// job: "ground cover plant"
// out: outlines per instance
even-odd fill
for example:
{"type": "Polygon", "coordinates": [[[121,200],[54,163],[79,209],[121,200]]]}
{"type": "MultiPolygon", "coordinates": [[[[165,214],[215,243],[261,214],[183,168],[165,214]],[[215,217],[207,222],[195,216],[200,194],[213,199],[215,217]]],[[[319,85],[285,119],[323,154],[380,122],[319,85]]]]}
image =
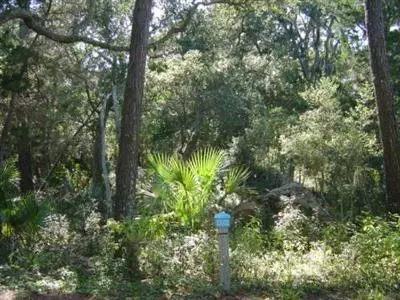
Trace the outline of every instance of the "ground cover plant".
{"type": "MultiPolygon", "coordinates": [[[[94,202],[87,194],[69,200],[73,203],[63,211],[49,211],[35,232],[22,232],[14,237],[14,246],[0,270],[2,293],[14,291],[21,297],[28,297],[32,294],[73,295],[122,298],[128,297],[141,298],[193,298],[216,299],[221,297],[218,280],[218,249],[215,230],[210,215],[191,227],[181,221],[179,213],[175,216],[165,211],[147,219],[121,223],[111,219],[103,222],[94,202]],[[139,260],[142,276],[140,281],[131,281],[122,254],[124,239],[134,239],[139,246],[139,260]],[[26,233],[30,233],[30,240],[27,244],[23,237],[26,233]],[[167,219],[159,218],[166,215],[167,219]]],[[[280,213],[275,216],[275,225],[267,231],[263,229],[261,220],[255,216],[248,218],[237,217],[233,224],[230,241],[230,258],[232,277],[232,294],[250,298],[305,299],[312,297],[351,299],[396,298],[399,292],[400,272],[400,219],[398,215],[382,218],[365,214],[350,222],[320,221],[305,213],[299,208],[290,204],[280,213]]],[[[143,205],[149,200],[143,199],[143,205]]]]}

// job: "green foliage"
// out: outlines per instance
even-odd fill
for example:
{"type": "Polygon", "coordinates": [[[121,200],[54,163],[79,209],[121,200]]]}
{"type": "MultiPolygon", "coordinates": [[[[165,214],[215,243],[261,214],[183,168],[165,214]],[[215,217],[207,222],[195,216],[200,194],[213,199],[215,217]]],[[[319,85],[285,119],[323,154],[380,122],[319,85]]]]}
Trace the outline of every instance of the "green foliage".
{"type": "MultiPolygon", "coordinates": [[[[2,90],[9,92],[22,92],[26,91],[31,87],[31,83],[28,78],[26,72],[29,64],[33,64],[38,58],[38,53],[33,49],[22,46],[15,46],[15,40],[8,45],[0,44],[0,46],[4,46],[9,47],[3,62],[1,50],[0,51],[0,85],[2,90]]],[[[8,35],[5,43],[10,43],[12,37],[8,35]]]]}
{"type": "Polygon", "coordinates": [[[361,220],[361,230],[353,236],[350,243],[357,253],[355,263],[359,265],[361,278],[360,282],[364,287],[369,289],[392,290],[399,290],[398,284],[400,280],[400,216],[394,215],[387,220],[377,217],[367,216],[361,220]]]}
{"type": "Polygon", "coordinates": [[[26,195],[28,196],[23,196],[18,199],[13,199],[12,204],[7,208],[2,209],[1,214],[2,235],[6,237],[10,237],[13,233],[20,234],[26,234],[31,235],[35,233],[43,221],[45,217],[48,213],[48,205],[45,203],[39,203],[36,198],[32,195],[26,195]]]}
{"type": "MultiPolygon", "coordinates": [[[[153,298],[162,295],[172,298],[190,295],[207,295],[211,298],[218,298],[218,250],[215,235],[202,231],[189,235],[171,232],[159,236],[141,235],[139,257],[141,269],[146,277],[141,284],[133,284],[125,277],[124,264],[117,254],[122,241],[115,237],[129,226],[135,236],[141,231],[131,226],[142,226],[143,231],[148,224],[144,220],[129,224],[120,223],[110,220],[106,226],[100,225],[100,214],[92,213],[85,218],[85,233],[72,230],[67,218],[61,215],[48,215],[34,241],[35,247],[29,251],[19,250],[13,254],[12,264],[0,269],[0,284],[16,288],[44,292],[81,292],[108,297],[113,296],[119,298],[129,296],[153,298]]],[[[267,235],[261,231],[260,222],[254,218],[242,227],[233,227],[230,243],[230,252],[233,292],[253,298],[259,293],[261,298],[270,297],[278,299],[298,299],[315,296],[332,296],[365,299],[376,299],[398,293],[400,259],[399,246],[399,216],[388,219],[366,216],[356,224],[341,224],[335,223],[319,224],[323,239],[316,240],[316,231],[296,229],[311,221],[289,212],[287,217],[282,217],[287,225],[281,220],[275,230],[281,232],[280,241],[274,233],[267,235]],[[299,235],[303,237],[308,247],[299,248],[302,242],[299,235]],[[282,247],[282,238],[286,244],[291,247],[282,247]]]]}
{"type": "MultiPolygon", "coordinates": [[[[111,51],[82,43],[65,45],[28,32],[18,20],[2,24],[0,36],[0,96],[0,118],[3,132],[8,112],[12,112],[11,130],[4,146],[6,157],[18,152],[18,142],[29,143],[35,188],[40,187],[39,194],[21,195],[18,186],[19,176],[13,158],[0,165],[0,287],[38,293],[85,293],[106,298],[170,299],[193,298],[218,299],[218,249],[212,222],[212,213],[223,208],[233,212],[248,200],[255,207],[245,219],[234,218],[230,243],[233,294],[250,299],[285,299],[344,298],[373,299],[396,298],[400,292],[399,217],[381,218],[368,215],[358,218],[362,210],[374,213],[383,212],[382,155],[377,141],[376,106],[367,68],[368,56],[362,31],[364,15],[361,0],[272,1],[230,0],[228,4],[209,5],[208,1],[160,0],[154,12],[146,84],[140,152],[145,155],[158,150],[166,154],[149,154],[147,164],[140,155],[139,186],[135,219],[118,222],[100,217],[96,201],[87,190],[91,177],[93,138],[98,120],[99,103],[109,95],[113,86],[117,86],[117,98],[121,101],[128,60],[123,52],[111,51]],[[330,219],[324,223],[293,206],[286,206],[275,216],[269,232],[264,232],[256,218],[267,190],[280,186],[288,180],[298,181],[319,193],[330,219]],[[137,245],[141,270],[145,278],[140,282],[130,282],[123,257],[127,242],[137,245]],[[23,121],[30,125],[29,141],[21,140],[18,128],[23,121]],[[152,43],[181,25],[184,29],[162,43],[152,43]],[[12,93],[16,100],[14,112],[8,104],[12,93]],[[43,198],[51,199],[51,211],[43,198]],[[190,11],[190,23],[183,21],[190,11]]],[[[86,1],[86,5],[79,5],[79,1],[31,1],[31,10],[46,29],[92,37],[114,45],[127,45],[132,1],[86,1]]],[[[385,2],[385,23],[392,75],[397,75],[399,63],[399,13],[392,0],[385,2]]],[[[118,139],[110,116],[106,124],[107,166],[113,193],[118,139]]],[[[1,12],[13,8],[19,1],[0,1],[1,12]]],[[[394,89],[398,94],[400,81],[394,77],[394,89]]],[[[260,214],[273,214],[266,208],[260,214]]]]}
{"type": "Polygon", "coordinates": [[[6,205],[6,201],[9,199],[17,196],[19,191],[18,186],[19,173],[16,167],[16,159],[9,159],[4,161],[0,167],[0,204],[2,207],[6,205]]]}
{"type": "Polygon", "coordinates": [[[332,222],[327,224],[323,227],[321,237],[325,244],[335,253],[340,253],[342,250],[342,244],[349,242],[352,236],[356,231],[355,225],[352,223],[348,223],[332,222]]]}
{"type": "Polygon", "coordinates": [[[136,243],[147,242],[150,240],[156,240],[165,236],[167,231],[168,226],[171,221],[173,221],[173,216],[170,214],[161,214],[148,217],[150,216],[142,216],[138,218],[131,220],[127,220],[122,223],[116,221],[112,219],[108,219],[107,222],[106,227],[110,229],[113,233],[119,234],[129,241],[133,241],[136,243]]]}
{"type": "Polygon", "coordinates": [[[232,238],[231,245],[234,251],[239,251],[251,253],[256,254],[261,254],[264,250],[266,245],[264,240],[265,238],[261,230],[261,222],[256,217],[252,217],[243,227],[236,228],[233,233],[232,238]]]}
{"type": "Polygon", "coordinates": [[[0,240],[6,239],[11,239],[14,234],[24,241],[32,236],[39,228],[49,211],[49,204],[42,200],[40,200],[32,194],[17,196],[18,188],[15,181],[18,179],[18,172],[15,164],[15,160],[11,159],[4,162],[0,167],[0,240]]]}
{"type": "Polygon", "coordinates": [[[271,168],[272,167],[281,167],[278,165],[282,162],[282,158],[280,154],[280,136],[286,132],[295,121],[295,117],[289,114],[289,112],[280,107],[269,109],[254,118],[250,127],[246,130],[245,143],[244,147],[247,147],[249,152],[250,150],[253,155],[255,161],[258,165],[271,168]]]}
{"type": "MultiPolygon", "coordinates": [[[[145,104],[143,129],[144,135],[143,144],[152,151],[171,153],[177,149],[181,151],[191,147],[191,143],[199,144],[203,147],[209,146],[224,148],[231,142],[232,137],[240,135],[248,124],[248,115],[251,98],[246,98],[246,85],[247,79],[244,73],[236,68],[235,60],[228,58],[214,59],[198,51],[189,51],[182,56],[174,55],[164,59],[153,60],[147,79],[148,92],[146,96],[147,100],[145,104]]],[[[209,33],[205,33],[208,38],[209,33]]]]}
{"type": "Polygon", "coordinates": [[[304,252],[308,250],[311,242],[317,240],[318,234],[318,227],[314,219],[305,215],[301,210],[295,207],[288,205],[278,214],[273,234],[276,245],[286,251],[297,251],[304,252]]]}
{"type": "Polygon", "coordinates": [[[149,155],[148,162],[149,166],[155,177],[153,192],[157,201],[161,203],[163,208],[162,213],[172,213],[182,225],[195,229],[199,227],[204,221],[206,207],[211,205],[211,203],[218,204],[230,194],[239,192],[243,184],[249,175],[247,170],[238,167],[226,168],[223,152],[212,148],[207,148],[199,151],[194,152],[188,161],[184,161],[176,156],[168,156],[164,154],[153,154],[149,155]],[[219,201],[215,192],[219,180],[226,172],[226,179],[224,182],[224,194],[219,201]]]}
{"type": "MultiPolygon", "coordinates": [[[[280,153],[293,162],[301,175],[305,184],[310,185],[322,193],[331,193],[335,201],[341,202],[340,212],[342,218],[349,217],[344,215],[345,210],[354,215],[354,201],[356,203],[354,179],[355,174],[361,170],[368,170],[367,164],[368,158],[378,154],[375,133],[366,130],[374,112],[366,107],[365,103],[368,99],[363,99],[348,113],[342,112],[337,96],[338,86],[335,82],[329,79],[323,79],[317,86],[306,91],[302,95],[311,108],[300,116],[298,123],[287,132],[281,136],[282,149],[280,153]]],[[[371,191],[379,186],[379,178],[371,187],[371,191]]],[[[378,193],[374,192],[376,198],[378,193]]],[[[364,206],[359,204],[358,208],[364,206]]]]}
{"type": "Polygon", "coordinates": [[[225,192],[228,194],[239,192],[242,185],[248,178],[250,174],[248,170],[242,167],[232,167],[228,172],[227,177],[225,181],[225,192]]]}

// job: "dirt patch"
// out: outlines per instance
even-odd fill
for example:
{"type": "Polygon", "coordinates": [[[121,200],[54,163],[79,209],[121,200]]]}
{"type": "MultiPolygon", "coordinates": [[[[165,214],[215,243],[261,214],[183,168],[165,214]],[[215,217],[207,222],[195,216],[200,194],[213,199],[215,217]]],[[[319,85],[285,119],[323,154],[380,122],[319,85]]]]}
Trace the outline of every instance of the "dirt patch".
{"type": "Polygon", "coordinates": [[[17,299],[17,293],[13,291],[7,290],[5,291],[0,291],[0,300],[12,300],[17,299]]]}
{"type": "Polygon", "coordinates": [[[0,294],[0,300],[55,300],[95,300],[100,299],[100,298],[92,296],[79,294],[75,294],[55,295],[45,295],[35,294],[31,295],[21,294],[14,291],[6,290],[8,291],[1,291],[0,294]]]}
{"type": "Polygon", "coordinates": [[[85,300],[92,299],[90,300],[99,299],[92,296],[83,295],[75,294],[70,294],[66,295],[33,295],[28,299],[37,300],[85,300]]]}

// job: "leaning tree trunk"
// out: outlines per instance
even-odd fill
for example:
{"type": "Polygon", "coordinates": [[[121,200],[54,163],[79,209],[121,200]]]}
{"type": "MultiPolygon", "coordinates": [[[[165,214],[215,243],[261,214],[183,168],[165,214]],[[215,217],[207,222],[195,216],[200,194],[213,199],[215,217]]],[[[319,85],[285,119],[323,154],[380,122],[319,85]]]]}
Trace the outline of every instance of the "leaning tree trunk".
{"type": "MultiPolygon", "coordinates": [[[[144,80],[148,41],[149,35],[149,28],[151,17],[152,0],[136,0],[133,14],[130,53],[127,78],[122,109],[121,133],[119,145],[119,154],[117,163],[116,178],[116,190],[113,213],[116,220],[131,219],[135,214],[135,189],[138,171],[138,158],[139,142],[140,122],[142,111],[142,103],[144,84],[144,80]]],[[[138,264],[136,246],[133,240],[129,240],[126,246],[126,258],[128,270],[132,277],[139,277],[140,272],[138,264]]]]}
{"type": "Polygon", "coordinates": [[[383,148],[385,177],[388,206],[391,212],[400,212],[400,157],[398,132],[393,105],[393,95],[391,87],[391,80],[388,65],[388,61],[385,46],[384,23],[383,19],[382,4],[382,0],[365,0],[365,15],[368,35],[370,54],[370,59],[373,76],[376,100],[378,108],[378,115],[383,148]]]}

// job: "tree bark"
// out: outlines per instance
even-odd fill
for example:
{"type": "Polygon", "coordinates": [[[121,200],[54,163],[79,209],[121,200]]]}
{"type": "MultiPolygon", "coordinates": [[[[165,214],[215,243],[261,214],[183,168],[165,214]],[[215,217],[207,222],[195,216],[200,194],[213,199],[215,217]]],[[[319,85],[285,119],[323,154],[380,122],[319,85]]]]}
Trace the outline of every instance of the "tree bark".
{"type": "Polygon", "coordinates": [[[119,220],[132,218],[135,214],[135,191],[138,169],[138,157],[140,122],[142,111],[142,104],[145,70],[149,33],[149,27],[151,19],[151,14],[152,0],[137,0],[134,6],[131,39],[131,44],[127,78],[124,96],[122,111],[121,135],[119,143],[119,154],[116,173],[116,192],[114,205],[114,217],[119,220]]]}
{"type": "Polygon", "coordinates": [[[365,0],[365,15],[369,44],[371,66],[375,91],[375,96],[378,108],[378,117],[383,148],[386,191],[388,207],[391,212],[400,212],[400,157],[398,132],[393,105],[393,96],[386,49],[382,4],[382,0],[365,0]]]}
{"type": "Polygon", "coordinates": [[[104,99],[102,104],[96,131],[94,146],[93,159],[93,180],[92,185],[95,198],[99,200],[99,209],[102,215],[105,219],[112,216],[112,211],[111,190],[106,163],[106,154],[105,131],[106,124],[108,117],[109,111],[113,102],[111,96],[104,99]]]}
{"type": "Polygon", "coordinates": [[[112,97],[114,114],[116,131],[116,138],[118,142],[120,140],[121,124],[120,111],[120,107],[117,92],[117,74],[116,76],[117,68],[117,61],[115,55],[113,58],[112,79],[113,84],[112,89],[112,97]]]}
{"type": "Polygon", "coordinates": [[[32,157],[29,128],[26,122],[23,120],[19,128],[17,145],[18,157],[17,166],[21,176],[20,183],[20,189],[23,195],[24,194],[34,191],[33,174],[32,161],[32,157]]]}
{"type": "MultiPolygon", "coordinates": [[[[140,123],[142,111],[142,103],[144,84],[144,80],[149,34],[149,28],[151,17],[152,0],[136,0],[133,15],[130,52],[127,78],[122,109],[121,134],[119,144],[119,153],[116,172],[116,192],[113,210],[114,216],[117,220],[132,219],[135,214],[135,193],[138,170],[138,159],[140,123]]],[[[129,274],[133,279],[140,278],[140,273],[139,264],[137,256],[137,246],[134,240],[126,239],[125,250],[125,256],[129,274]]]]}

